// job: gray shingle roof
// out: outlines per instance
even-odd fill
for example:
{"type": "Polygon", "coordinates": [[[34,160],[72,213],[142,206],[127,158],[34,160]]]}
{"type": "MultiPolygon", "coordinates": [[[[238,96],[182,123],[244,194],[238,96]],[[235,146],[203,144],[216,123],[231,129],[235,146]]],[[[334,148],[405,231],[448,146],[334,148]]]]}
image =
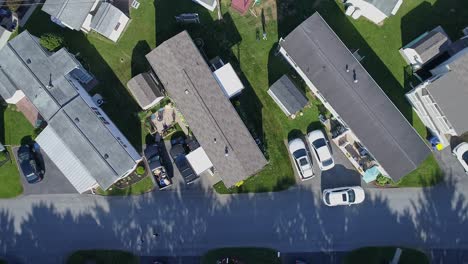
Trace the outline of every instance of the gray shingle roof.
{"type": "Polygon", "coordinates": [[[46,0],[42,8],[43,11],[65,23],[69,26],[76,30],[80,30],[87,16],[90,12],[95,1],[71,0],[46,0]]]}
{"type": "Polygon", "coordinates": [[[398,180],[418,167],[421,163],[430,153],[429,148],[377,84],[341,41],[319,14],[315,13],[290,33],[279,45],[284,48],[295,63],[300,68],[347,125],[357,136],[363,144],[394,180],[398,180]],[[354,84],[353,71],[354,71],[359,82],[354,84]],[[346,72],[346,65],[348,65],[350,72],[346,72]]]}
{"type": "Polygon", "coordinates": [[[373,5],[378,9],[388,16],[390,16],[392,11],[395,7],[397,4],[399,0],[363,0],[373,5]]]}
{"type": "Polygon", "coordinates": [[[468,132],[468,117],[467,119],[468,108],[468,51],[463,56],[450,63],[450,71],[426,87],[428,91],[454,128],[458,135],[468,132]]]}
{"type": "MultiPolygon", "coordinates": [[[[83,99],[69,81],[69,72],[79,66],[78,62],[64,49],[52,54],[46,53],[29,33],[25,31],[10,41],[6,47],[0,51],[0,65],[4,71],[0,71],[0,84],[8,83],[9,92],[14,88],[21,89],[46,120],[48,124],[46,128],[55,132],[46,134],[59,138],[62,143],[60,146],[73,155],[76,164],[80,164],[86,168],[86,173],[93,176],[102,188],[106,189],[121,176],[134,167],[135,162],[125,148],[119,143],[119,139],[114,137],[109,130],[101,121],[97,115],[83,99]]],[[[56,153],[46,153],[55,162],[61,162],[57,166],[65,169],[68,161],[63,159],[56,153]]],[[[49,146],[50,150],[57,151],[57,145],[41,136],[43,142],[49,146]]],[[[68,177],[77,177],[76,171],[62,171],[68,177]]],[[[94,111],[101,111],[97,107],[94,111]]]]}
{"type": "MultiPolygon", "coordinates": [[[[114,29],[119,21],[120,17],[125,14],[124,13],[112,5],[108,3],[102,3],[98,9],[91,22],[91,28],[103,35],[109,38],[114,29]]],[[[123,27],[124,25],[120,25],[123,27]]]]}
{"type": "Polygon", "coordinates": [[[200,144],[207,154],[226,186],[230,186],[258,172],[268,163],[244,124],[230,102],[225,96],[214,77],[210,69],[193,42],[188,33],[184,31],[164,42],[146,56],[148,60],[165,89],[183,115],[200,144]],[[227,148],[228,156],[224,155],[227,148]]]}
{"type": "Polygon", "coordinates": [[[272,85],[268,91],[269,95],[274,95],[275,102],[277,98],[281,104],[280,108],[284,107],[286,111],[286,115],[294,114],[299,111],[307,105],[307,99],[298,89],[289,78],[287,75],[284,75],[272,85]]]}
{"type": "Polygon", "coordinates": [[[423,63],[427,62],[438,55],[446,51],[448,51],[451,44],[451,41],[441,26],[438,26],[429,32],[423,37],[417,41],[412,45],[408,47],[414,49],[420,56],[423,62],[423,63]]]}
{"type": "Polygon", "coordinates": [[[127,83],[127,87],[137,102],[140,106],[140,107],[144,109],[158,98],[165,96],[158,87],[156,83],[150,75],[149,73],[141,73],[134,77],[127,83]]]}

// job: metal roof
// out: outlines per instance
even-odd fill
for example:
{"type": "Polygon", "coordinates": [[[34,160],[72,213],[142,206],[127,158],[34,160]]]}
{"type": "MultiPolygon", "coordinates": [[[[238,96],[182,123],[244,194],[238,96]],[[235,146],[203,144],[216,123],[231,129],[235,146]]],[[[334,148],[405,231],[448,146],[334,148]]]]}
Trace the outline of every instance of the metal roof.
{"type": "Polygon", "coordinates": [[[465,54],[449,64],[450,71],[426,87],[428,91],[442,111],[450,123],[454,128],[458,135],[460,135],[468,131],[468,117],[467,119],[468,108],[468,52],[465,52],[465,54]]]}
{"type": "Polygon", "coordinates": [[[94,1],[72,0],[46,0],[42,8],[42,10],[52,16],[57,18],[72,28],[76,30],[80,30],[87,16],[90,12],[94,4],[94,1]]]}
{"type": "Polygon", "coordinates": [[[294,62],[298,66],[345,123],[357,136],[368,150],[394,180],[398,180],[418,167],[430,154],[430,150],[422,139],[372,78],[318,13],[315,13],[290,33],[280,44],[294,62]],[[347,66],[350,72],[345,72],[347,66]],[[356,84],[353,79],[359,80],[356,84]]]}
{"type": "Polygon", "coordinates": [[[274,83],[267,92],[270,94],[286,115],[294,114],[299,111],[306,106],[308,102],[307,98],[303,95],[289,78],[287,75],[284,75],[274,83]]]}
{"type": "Polygon", "coordinates": [[[399,0],[363,0],[373,5],[374,6],[386,15],[390,17],[391,13],[397,4],[399,0]]]}
{"type": "Polygon", "coordinates": [[[127,87],[128,89],[137,102],[141,108],[146,109],[154,102],[157,98],[164,97],[164,95],[153,79],[149,73],[142,73],[137,75],[127,82],[127,87]]]}
{"type": "MultiPolygon", "coordinates": [[[[109,38],[114,30],[119,21],[120,17],[126,15],[117,8],[111,4],[104,2],[99,7],[96,13],[93,17],[91,23],[91,27],[92,29],[109,38]]],[[[126,25],[121,25],[124,26],[126,25]]]]}
{"type": "Polygon", "coordinates": [[[189,126],[215,167],[226,186],[230,187],[236,183],[258,172],[265,166],[267,162],[248,130],[230,102],[225,96],[207,64],[193,42],[188,33],[184,31],[164,42],[146,56],[148,60],[165,89],[183,115],[189,126]]]}

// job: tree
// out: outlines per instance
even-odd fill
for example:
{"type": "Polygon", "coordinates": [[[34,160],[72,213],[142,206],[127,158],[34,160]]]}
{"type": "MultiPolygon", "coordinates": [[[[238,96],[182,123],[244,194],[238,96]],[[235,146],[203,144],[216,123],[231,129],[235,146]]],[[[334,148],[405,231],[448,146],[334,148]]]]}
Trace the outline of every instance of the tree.
{"type": "Polygon", "coordinates": [[[13,0],[6,0],[5,3],[5,4],[8,8],[9,9],[11,10],[9,11],[16,12],[19,7],[21,6],[22,2],[23,1],[13,0]]]}
{"type": "Polygon", "coordinates": [[[42,46],[50,51],[54,51],[63,46],[64,44],[64,40],[62,37],[52,33],[45,33],[47,34],[43,34],[40,38],[40,42],[41,46],[42,46]]]}

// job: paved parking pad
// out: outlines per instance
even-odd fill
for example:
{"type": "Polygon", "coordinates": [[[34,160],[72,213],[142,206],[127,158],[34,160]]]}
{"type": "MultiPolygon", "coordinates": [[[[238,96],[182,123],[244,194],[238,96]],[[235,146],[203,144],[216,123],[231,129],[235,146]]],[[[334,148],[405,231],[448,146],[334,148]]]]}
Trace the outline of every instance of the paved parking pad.
{"type": "MultiPolygon", "coordinates": [[[[76,189],[72,185],[68,180],[62,173],[55,165],[46,154],[42,152],[41,154],[42,158],[41,162],[44,168],[44,174],[43,179],[41,182],[30,184],[27,181],[20,168],[19,170],[22,183],[24,191],[23,192],[24,195],[41,194],[62,194],[77,193],[76,189]]],[[[17,153],[18,147],[14,147],[13,152],[17,162],[17,153]]]]}
{"type": "MultiPolygon", "coordinates": [[[[336,165],[332,169],[322,172],[319,167],[318,163],[307,143],[306,145],[312,160],[315,177],[309,180],[303,181],[300,180],[297,170],[293,163],[294,161],[290,154],[289,155],[296,179],[296,182],[301,185],[310,185],[321,186],[322,191],[326,189],[351,186],[358,186],[367,187],[367,184],[362,180],[362,176],[358,173],[351,163],[341,150],[330,140],[331,151],[336,165]]],[[[289,142],[285,141],[286,147],[289,142]]],[[[305,139],[303,139],[306,143],[305,139]]]]}

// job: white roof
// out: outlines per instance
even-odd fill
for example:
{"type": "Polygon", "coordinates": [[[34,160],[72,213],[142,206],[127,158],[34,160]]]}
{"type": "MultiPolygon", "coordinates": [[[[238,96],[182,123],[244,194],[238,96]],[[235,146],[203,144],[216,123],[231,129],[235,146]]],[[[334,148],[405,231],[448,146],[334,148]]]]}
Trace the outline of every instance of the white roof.
{"type": "Polygon", "coordinates": [[[200,147],[186,155],[186,157],[191,166],[197,175],[199,175],[209,169],[213,167],[212,163],[205,152],[202,147],[200,147]]]}
{"type": "Polygon", "coordinates": [[[80,193],[86,192],[94,186],[97,185],[97,181],[91,175],[88,169],[77,158],[51,127],[47,127],[37,136],[36,141],[40,147],[47,155],[75,188],[80,193]]]}
{"type": "Polygon", "coordinates": [[[225,95],[229,98],[230,98],[239,93],[244,89],[244,87],[242,83],[238,77],[231,64],[229,63],[228,63],[223,66],[215,71],[214,74],[215,78],[218,82],[222,89],[225,95]]]}

